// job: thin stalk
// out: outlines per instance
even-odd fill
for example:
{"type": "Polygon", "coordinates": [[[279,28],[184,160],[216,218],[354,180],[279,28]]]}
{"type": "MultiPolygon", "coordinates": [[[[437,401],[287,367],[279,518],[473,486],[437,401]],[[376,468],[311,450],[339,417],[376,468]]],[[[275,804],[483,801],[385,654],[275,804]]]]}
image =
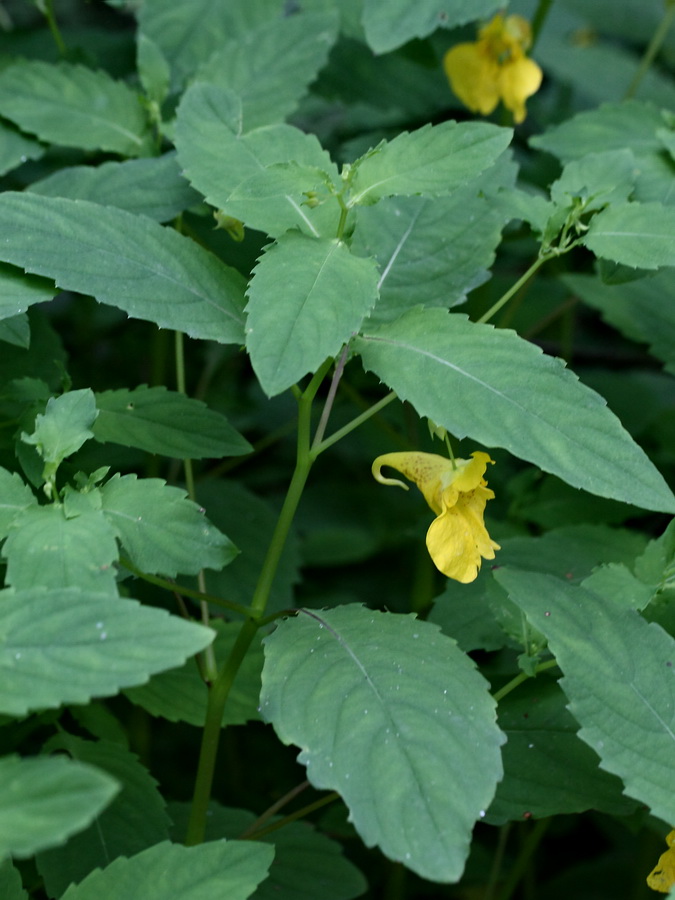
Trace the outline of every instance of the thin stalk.
{"type": "Polygon", "coordinates": [[[497,900],[510,900],[516,888],[523,877],[530,862],[550,823],[550,818],[538,820],[525,840],[522,848],[501,890],[497,896],[497,900]]]}
{"type": "Polygon", "coordinates": [[[310,786],[310,782],[306,780],[293,788],[261,814],[254,822],[241,833],[238,839],[244,839],[262,828],[262,825],[267,821],[288,803],[310,786]]]}
{"type": "Polygon", "coordinates": [[[300,819],[304,818],[311,813],[335,801],[340,796],[336,791],[331,793],[274,823],[258,831],[254,832],[249,836],[256,840],[270,833],[280,829],[291,823],[300,819]]]}
{"type": "MultiPolygon", "coordinates": [[[[523,672],[522,672],[493,694],[493,698],[497,703],[522,683],[533,677],[523,672]]],[[[538,665],[535,670],[535,675],[557,666],[557,660],[553,659],[544,662],[538,665]]]]}
{"type": "Polygon", "coordinates": [[[124,557],[120,557],[119,563],[135,576],[154,585],[175,593],[203,602],[216,604],[230,611],[247,617],[251,616],[251,609],[235,602],[226,600],[220,597],[179,585],[172,581],[158,576],[148,574],[137,568],[131,561],[124,557]]]}
{"type": "Polygon", "coordinates": [[[59,53],[61,57],[65,57],[67,53],[67,47],[60,32],[55,16],[53,6],[53,0],[45,0],[41,5],[42,11],[46,18],[48,26],[56,45],[59,53]]]}
{"type": "Polygon", "coordinates": [[[397,397],[396,393],[392,391],[379,401],[370,407],[361,414],[318,444],[312,447],[312,454],[315,457],[354,430],[385,407],[397,397]]]}
{"type": "Polygon", "coordinates": [[[661,21],[657,27],[645,52],[641,60],[637,70],[629,86],[624,95],[624,100],[632,98],[635,94],[639,86],[661,48],[675,19],[675,4],[672,0],[668,0],[665,13],[661,21]]]}
{"type": "Polygon", "coordinates": [[[254,620],[248,619],[243,624],[227,661],[209,689],[205,722],[190,817],[186,834],[185,845],[190,846],[202,843],[205,837],[208,807],[210,801],[218,750],[224,709],[233,684],[240,667],[259,628],[254,620]]]}
{"type": "Polygon", "coordinates": [[[484,323],[488,321],[514,296],[539,269],[547,259],[540,255],[527,270],[497,302],[484,314],[476,321],[479,323],[484,323]]]}
{"type": "Polygon", "coordinates": [[[538,39],[553,2],[553,0],[539,0],[538,6],[532,21],[531,30],[532,37],[530,47],[528,48],[531,53],[538,39]]]}
{"type": "Polygon", "coordinates": [[[495,890],[499,880],[503,863],[508,838],[512,823],[508,822],[500,827],[498,841],[490,872],[488,882],[482,900],[493,900],[495,890]]]}
{"type": "Polygon", "coordinates": [[[349,350],[348,344],[345,344],[334,373],[321,417],[317,427],[312,445],[312,449],[319,445],[323,438],[333,406],[338,386],[343,374],[349,350]]]}

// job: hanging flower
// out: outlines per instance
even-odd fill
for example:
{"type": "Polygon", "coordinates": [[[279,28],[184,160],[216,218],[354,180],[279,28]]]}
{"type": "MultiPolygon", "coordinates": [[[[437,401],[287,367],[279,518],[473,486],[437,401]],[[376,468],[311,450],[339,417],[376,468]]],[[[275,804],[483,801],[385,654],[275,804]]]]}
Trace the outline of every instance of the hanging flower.
{"type": "Polygon", "coordinates": [[[659,859],[658,863],[647,878],[647,884],[653,890],[667,894],[675,883],[675,830],[673,830],[666,836],[666,842],[668,846],[668,850],[663,853],[659,859]]]}
{"type": "Polygon", "coordinates": [[[379,483],[399,486],[407,490],[407,485],[398,479],[388,478],[380,474],[383,466],[394,468],[418,486],[429,506],[438,515],[428,529],[426,540],[428,551],[437,568],[448,577],[467,584],[477,577],[482,558],[493,559],[500,546],[490,539],[484,523],[484,512],[487,500],[494,498],[494,492],[488,488],[484,476],[488,464],[493,462],[485,452],[473,452],[471,460],[456,459],[452,460],[435,454],[420,452],[394,452],[378,456],[372,466],[373,475],[379,483]]]}
{"type": "Polygon", "coordinates": [[[526,117],[525,101],[539,89],[542,79],[542,71],[536,63],[524,55],[531,43],[531,31],[529,23],[521,16],[499,14],[479,30],[477,42],[457,44],[445,53],[443,63],[453,91],[471,111],[486,115],[492,113],[500,100],[512,112],[516,123],[522,122],[526,117]]]}

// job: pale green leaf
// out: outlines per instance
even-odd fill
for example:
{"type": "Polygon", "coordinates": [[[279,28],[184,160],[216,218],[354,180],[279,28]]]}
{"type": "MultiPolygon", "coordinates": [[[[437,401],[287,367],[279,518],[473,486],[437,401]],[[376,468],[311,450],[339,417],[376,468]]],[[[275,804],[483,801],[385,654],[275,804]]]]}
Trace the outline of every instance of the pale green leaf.
{"type": "Polygon", "coordinates": [[[71,882],[80,882],[92,869],[105,867],[110,860],[122,856],[130,856],[168,838],[170,821],[165,809],[165,803],[157,788],[157,783],[134,754],[117,744],[106,741],[91,742],[63,733],[50,741],[48,745],[49,752],[66,751],[71,758],[109,774],[120,786],[119,793],[89,827],[70,838],[65,847],[40,853],[37,858],[37,866],[50,896],[61,896],[71,882]]]}
{"type": "Polygon", "coordinates": [[[314,372],[329,356],[334,356],[358,329],[377,299],[378,271],[373,261],[354,256],[344,243],[335,239],[316,240],[295,232],[288,232],[266,250],[258,262],[248,289],[247,347],[253,367],[264,391],[270,396],[280,393],[309,372],[314,372]]]}
{"type": "Polygon", "coordinates": [[[4,175],[29,160],[39,159],[45,153],[45,148],[35,140],[21,133],[13,126],[5,122],[0,122],[0,175],[4,175]]]}
{"type": "Polygon", "coordinates": [[[213,85],[197,82],[186,91],[177,112],[175,135],[179,159],[190,182],[214,206],[251,227],[276,236],[291,228],[298,228],[311,236],[335,235],[340,214],[338,203],[324,189],[323,204],[308,206],[306,193],[318,189],[323,181],[338,183],[337,169],[314,135],[306,134],[287,124],[265,126],[243,134],[241,102],[235,94],[213,85]],[[298,163],[301,177],[289,193],[276,196],[255,197],[255,179],[262,176],[264,185],[268,178],[266,169],[272,165],[298,163]],[[244,199],[233,200],[232,195],[244,184],[244,199]],[[302,173],[310,172],[305,183],[302,173]]]}
{"type": "Polygon", "coordinates": [[[241,98],[245,131],[282,121],[296,109],[299,100],[324,64],[336,36],[337,22],[336,11],[312,13],[298,13],[278,19],[271,18],[241,35],[229,38],[197,71],[195,80],[212,83],[235,92],[241,98]]]}
{"type": "Polygon", "coordinates": [[[405,0],[390,0],[385,4],[375,0],[364,0],[363,23],[368,43],[376,53],[386,53],[416,38],[425,38],[439,27],[452,28],[470,22],[487,18],[501,7],[499,0],[420,0],[413,4],[405,0]]]}
{"type": "Polygon", "coordinates": [[[31,588],[41,586],[47,588],[75,587],[100,593],[117,594],[115,571],[112,565],[118,556],[114,529],[100,512],[87,512],[72,518],[67,517],[63,505],[50,504],[45,506],[31,506],[14,519],[2,552],[7,561],[6,583],[17,589],[31,588]]]}
{"type": "Polygon", "coordinates": [[[14,122],[23,130],[35,134],[43,141],[86,150],[102,150],[129,156],[148,155],[152,146],[151,132],[138,95],[123,82],[115,81],[105,72],[63,62],[56,65],[38,60],[19,60],[0,71],[0,115],[14,122]]]}
{"type": "Polygon", "coordinates": [[[508,591],[511,598],[526,614],[531,623],[546,635],[551,650],[564,674],[561,684],[569,700],[569,709],[581,725],[579,736],[599,755],[603,769],[622,778],[626,794],[647,805],[653,814],[667,822],[675,822],[675,799],[668,788],[675,770],[675,640],[657,625],[645,622],[635,610],[617,604],[612,597],[591,592],[548,576],[499,568],[494,575],[508,591]]]}
{"type": "Polygon", "coordinates": [[[533,136],[530,143],[534,146],[554,154],[564,162],[580,158],[592,153],[604,153],[609,151],[630,149],[638,160],[635,182],[635,199],[642,202],[656,201],[670,205],[675,204],[675,165],[664,149],[659,135],[666,123],[665,113],[648,103],[631,100],[620,103],[606,103],[595,109],[583,112],[550,129],[542,135],[533,136]]]}
{"type": "Polygon", "coordinates": [[[106,162],[98,166],[77,166],[61,168],[49,176],[30,185],[29,190],[42,196],[61,197],[76,200],[88,200],[99,204],[117,207],[138,215],[144,215],[159,222],[168,222],[201,199],[183,177],[174,152],[156,158],[106,162]]]}
{"type": "Polygon", "coordinates": [[[229,0],[173,0],[169,5],[163,0],[144,0],[139,13],[140,34],[154,42],[168,62],[171,70],[171,88],[175,93],[182,87],[187,78],[193,75],[199,66],[227,41],[238,38],[244,38],[247,32],[273,17],[281,15],[283,6],[282,0],[249,0],[245,3],[233,3],[229,0]]]}
{"type": "MultiPolygon", "coordinates": [[[[148,683],[125,691],[126,696],[134,703],[142,707],[152,715],[174,722],[182,721],[203,729],[206,719],[208,692],[194,660],[188,660],[185,665],[153,676],[148,683]]],[[[259,719],[258,708],[260,695],[263,658],[262,647],[258,639],[248,651],[236,676],[223,713],[221,726],[244,724],[248,721],[259,719]]],[[[241,624],[214,619],[213,624],[216,636],[213,646],[216,661],[219,667],[227,661],[241,628],[241,624]]]]}
{"type": "Polygon", "coordinates": [[[28,349],[30,342],[30,323],[26,313],[23,313],[0,320],[0,340],[21,348],[28,349]]]}
{"type": "Polygon", "coordinates": [[[403,399],[410,401],[421,416],[427,416],[460,439],[468,436],[487,447],[504,447],[514,454],[556,475],[575,487],[652,510],[675,512],[675,498],[657,470],[596,393],[583,385],[561,360],[543,355],[540,349],[509,330],[471,322],[465,316],[432,309],[416,309],[408,313],[395,322],[356,340],[353,347],[362,355],[365,367],[373,371],[403,399]]]}
{"type": "Polygon", "coordinates": [[[24,274],[21,270],[13,266],[0,264],[0,319],[14,316],[25,311],[33,304],[51,300],[57,292],[53,283],[45,279],[24,274]]]}
{"type": "Polygon", "coordinates": [[[92,295],[101,302],[116,306],[135,317],[156,322],[159,326],[184,331],[191,336],[236,344],[243,340],[243,277],[193,241],[144,217],[86,201],[44,197],[27,193],[6,192],[0,196],[0,259],[22,267],[27,271],[51,277],[61,288],[92,295]]]}
{"type": "Polygon", "coordinates": [[[5,900],[29,900],[29,895],[24,891],[20,874],[18,870],[14,867],[9,859],[5,859],[0,865],[0,895],[5,900]]]}
{"type": "Polygon", "coordinates": [[[461,876],[474,822],[486,810],[502,772],[499,749],[503,737],[495,725],[494,706],[487,685],[470,660],[435,626],[410,616],[382,613],[351,605],[317,613],[303,610],[296,618],[284,621],[266,641],[261,711],[283,741],[302,747],[298,760],[307,766],[308,777],[316,788],[338,790],[350,810],[350,818],[367,846],[379,845],[383,852],[429,880],[453,882],[461,876]]]}
{"type": "Polygon", "coordinates": [[[168,615],[164,610],[145,607],[133,600],[71,588],[49,590],[36,588],[22,591],[7,589],[0,593],[0,712],[21,717],[31,710],[88,702],[91,698],[114,695],[122,688],[143,683],[154,673],[183,664],[188,657],[205,648],[213,640],[213,632],[203,626],[168,615]]]}
{"type": "Polygon", "coordinates": [[[417,197],[384,199],[375,206],[363,208],[358,211],[352,245],[355,254],[375,258],[380,268],[379,299],[369,318],[369,325],[393,320],[415,305],[450,307],[462,302],[468,292],[486,280],[500,239],[505,216],[487,199],[470,188],[457,190],[449,197],[433,199],[417,197]]]}
{"type": "Polygon", "coordinates": [[[103,392],[95,395],[99,415],[93,427],[94,438],[102,442],[110,442],[142,449],[148,452],[182,459],[216,458],[241,455],[252,451],[251,446],[228,422],[225,416],[209,408],[202,402],[161,386],[155,387],[140,386],[131,391],[123,389],[103,392]]]}
{"type": "MultiPolygon", "coordinates": [[[[291,822],[260,837],[261,841],[272,844],[275,850],[274,863],[267,878],[252,895],[252,900],[350,900],[362,896],[367,886],[361,874],[350,861],[345,858],[338,842],[317,831],[308,822],[291,822]]],[[[212,801],[209,806],[206,821],[206,840],[216,840],[221,838],[236,839],[256,822],[256,815],[247,810],[223,807],[212,801]]],[[[172,803],[168,809],[174,822],[174,835],[182,837],[187,827],[190,809],[189,804],[172,803]]],[[[273,825],[281,819],[277,815],[268,821],[273,825]]]]}
{"type": "Polygon", "coordinates": [[[612,815],[630,815],[637,805],[622,794],[623,784],[618,778],[599,769],[597,755],[577,735],[578,725],[566,707],[566,697],[555,682],[547,678],[538,678],[525,683],[499,703],[499,724],[508,738],[502,752],[505,772],[487,816],[489,824],[502,824],[509,820],[522,821],[525,814],[538,818],[554,815],[577,813],[592,809],[612,815]]]}
{"type": "Polygon", "coordinates": [[[588,212],[599,209],[608,204],[626,201],[632,192],[638,168],[634,154],[627,148],[599,153],[592,153],[566,164],[561,175],[551,186],[551,197],[558,205],[567,206],[577,198],[584,200],[584,210],[588,212]]]}
{"type": "Polygon", "coordinates": [[[633,340],[650,344],[651,353],[664,363],[666,371],[675,374],[675,286],[671,270],[665,270],[647,278],[625,284],[611,285],[604,284],[595,276],[572,274],[562,276],[563,282],[581,299],[600,312],[604,320],[633,340]]]}
{"type": "Polygon", "coordinates": [[[139,31],[137,37],[137,59],[138,75],[146,95],[151,102],[161,106],[169,91],[171,76],[170,66],[160,47],[142,31],[139,31]]]}
{"type": "Polygon", "coordinates": [[[68,837],[88,826],[117,793],[118,785],[114,778],[91,766],[70,760],[64,756],[21,758],[15,756],[0,758],[0,858],[10,855],[20,859],[29,857],[39,850],[63,844],[68,837]]]}
{"type": "Polygon", "coordinates": [[[62,900],[127,900],[133,897],[142,897],[146,900],[169,900],[174,897],[183,900],[244,900],[252,895],[259,883],[265,879],[274,855],[273,847],[258,842],[236,841],[216,841],[190,847],[164,842],[156,845],[129,859],[122,857],[115,860],[103,870],[97,869],[78,885],[71,885],[62,896],[62,900]]]}
{"type": "Polygon", "coordinates": [[[88,388],[67,392],[57,397],[50,398],[44,414],[38,414],[35,421],[35,430],[30,434],[22,433],[22,440],[26,443],[35,446],[45,463],[49,465],[51,471],[55,471],[64,459],[74,453],[88,440],[94,437],[91,428],[98,414],[94,393],[88,388]]]}
{"type": "Polygon", "coordinates": [[[353,164],[354,173],[350,180],[351,192],[349,204],[370,205],[387,196],[418,194],[431,197],[444,196],[465,185],[494,163],[510,142],[513,131],[485,123],[460,123],[448,121],[436,126],[426,125],[413,132],[403,132],[391,141],[382,143],[353,164]]]}
{"type": "Polygon", "coordinates": [[[675,208],[658,203],[627,203],[608,207],[593,217],[583,242],[597,256],[630,266],[648,269],[655,269],[661,266],[675,266],[675,208]]]}
{"type": "Polygon", "coordinates": [[[11,473],[0,466],[0,540],[5,537],[12,522],[18,515],[28,508],[37,506],[37,501],[29,486],[24,481],[18,473],[11,473]]]}
{"type": "Polygon", "coordinates": [[[211,524],[197,505],[188,499],[185,491],[154,478],[138,479],[135,474],[122,476],[116,475],[101,488],[103,513],[114,529],[125,551],[137,567],[148,573],[159,573],[172,577],[179,573],[195,574],[203,568],[220,568],[232,560],[238,552],[230,540],[211,524]]]}

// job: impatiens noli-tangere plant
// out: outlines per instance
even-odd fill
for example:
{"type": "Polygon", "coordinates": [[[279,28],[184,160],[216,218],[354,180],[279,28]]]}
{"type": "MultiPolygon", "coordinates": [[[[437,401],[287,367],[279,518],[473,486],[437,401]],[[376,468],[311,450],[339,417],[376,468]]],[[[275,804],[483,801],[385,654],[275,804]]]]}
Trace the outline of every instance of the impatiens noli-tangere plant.
{"type": "Polygon", "coordinates": [[[626,0],[625,25],[603,22],[604,2],[404,4],[215,0],[211,3],[109,0],[104,4],[7,4],[0,86],[0,530],[3,587],[0,599],[0,892],[1,898],[259,900],[446,897],[575,897],[589,867],[613,862],[592,896],[615,897],[632,878],[635,897],[671,890],[675,813],[675,551],[672,436],[675,310],[675,133],[671,2],[646,27],[641,5],[626,0]],[[615,73],[611,87],[581,78],[587,50],[615,73]]]}

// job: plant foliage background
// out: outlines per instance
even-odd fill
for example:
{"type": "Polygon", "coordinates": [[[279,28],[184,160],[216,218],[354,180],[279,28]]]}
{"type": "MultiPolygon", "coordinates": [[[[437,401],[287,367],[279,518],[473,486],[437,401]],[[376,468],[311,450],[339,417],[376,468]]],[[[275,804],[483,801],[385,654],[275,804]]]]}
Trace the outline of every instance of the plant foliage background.
{"type": "Polygon", "coordinates": [[[282,0],[4,0],[0,12],[0,894],[6,900],[325,898],[641,898],[675,819],[675,495],[675,343],[675,5],[669,0],[418,1],[282,0]],[[487,528],[501,548],[469,584],[444,579],[423,546],[431,514],[420,495],[387,490],[371,478],[371,461],[394,450],[446,453],[440,435],[460,460],[481,449],[492,457],[487,528]],[[453,94],[443,69],[444,54],[499,12],[528,18],[544,80],[515,129],[508,108],[476,116],[453,94]]]}

